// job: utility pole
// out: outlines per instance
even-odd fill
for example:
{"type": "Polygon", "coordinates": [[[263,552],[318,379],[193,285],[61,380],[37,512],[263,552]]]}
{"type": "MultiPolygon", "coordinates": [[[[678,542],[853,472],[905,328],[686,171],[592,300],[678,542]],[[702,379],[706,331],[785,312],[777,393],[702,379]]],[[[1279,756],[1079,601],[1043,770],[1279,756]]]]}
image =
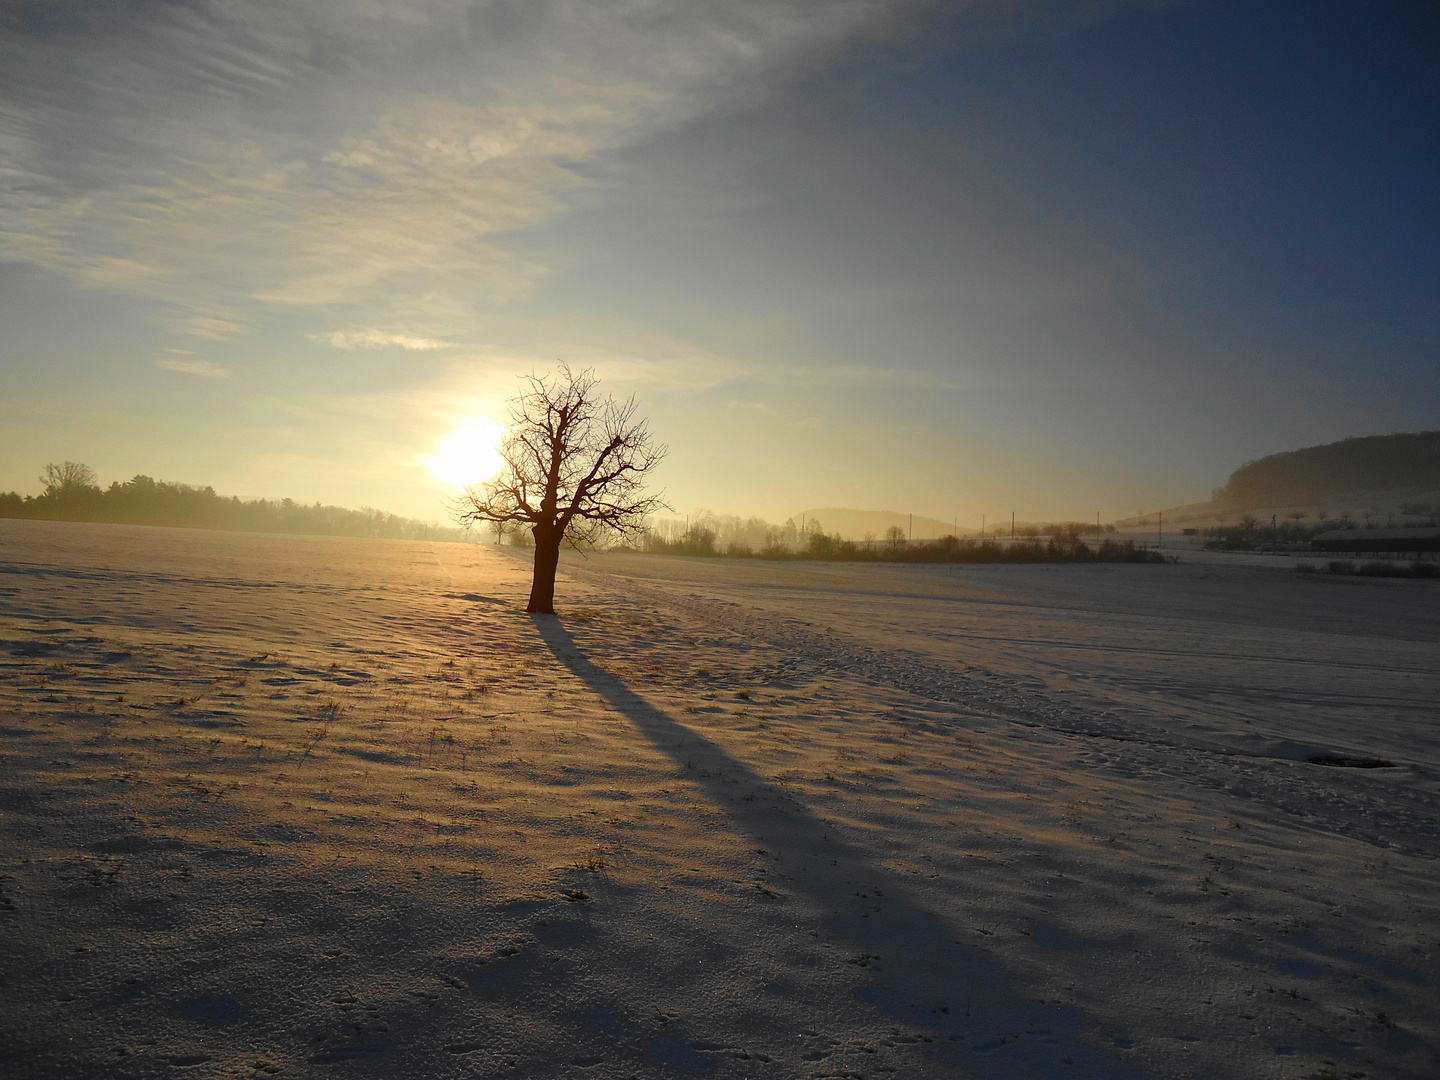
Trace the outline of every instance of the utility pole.
{"type": "Polygon", "coordinates": [[[1158,536],[1158,549],[1163,550],[1163,512],[1157,512],[1158,536]]]}
{"type": "Polygon", "coordinates": [[[913,543],[913,512],[909,516],[909,538],[913,543]]]}
{"type": "Polygon", "coordinates": [[[1012,525],[1011,538],[1013,542],[1015,535],[1015,513],[1016,512],[1012,511],[1012,525]]]}
{"type": "Polygon", "coordinates": [[[982,541],[985,537],[986,529],[986,519],[984,514],[982,514],[982,528],[980,534],[982,541]]]}
{"type": "Polygon", "coordinates": [[[1100,512],[1097,511],[1096,517],[1097,521],[1097,551],[1101,543],[1101,531],[1100,512]]]}

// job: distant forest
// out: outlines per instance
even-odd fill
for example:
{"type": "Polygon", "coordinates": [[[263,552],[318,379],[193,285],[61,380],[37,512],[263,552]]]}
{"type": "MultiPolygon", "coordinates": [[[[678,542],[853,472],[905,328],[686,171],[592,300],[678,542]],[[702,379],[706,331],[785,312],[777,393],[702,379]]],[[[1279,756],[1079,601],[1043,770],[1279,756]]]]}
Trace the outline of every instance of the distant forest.
{"type": "Polygon", "coordinates": [[[975,563],[1095,562],[1166,563],[1163,553],[1140,547],[1129,541],[1119,543],[1105,539],[1092,548],[1081,537],[1088,527],[1078,522],[1052,526],[1044,538],[1034,527],[1025,535],[1012,540],[961,539],[952,535],[925,541],[910,541],[899,527],[889,528],[884,539],[858,542],[825,533],[817,524],[805,531],[798,546],[783,530],[773,529],[759,549],[734,540],[720,549],[715,531],[693,524],[682,534],[666,536],[652,530],[640,537],[638,547],[619,548],[652,554],[785,560],[810,560],[856,562],[975,563]]]}
{"type": "MultiPolygon", "coordinates": [[[[818,544],[818,550],[850,540],[839,532],[829,533],[819,519],[812,515],[797,523],[793,517],[778,526],[758,517],[744,518],[701,511],[682,522],[676,519],[651,519],[640,543],[643,550],[655,553],[694,553],[708,544],[711,554],[745,554],[756,550],[773,553],[807,551],[818,544]]],[[[1043,523],[1019,523],[1011,538],[1009,522],[988,532],[988,538],[1033,540],[1048,537],[1076,539],[1096,534],[1096,524],[1064,521],[1043,523]]],[[[910,542],[906,530],[896,525],[869,532],[855,542],[858,550],[872,550],[880,543],[893,546],[910,542]]],[[[903,518],[895,513],[837,510],[853,518],[903,518]]],[[[1116,534],[1116,526],[1108,524],[1102,527],[1105,535],[1116,534]]],[[[933,519],[921,518],[922,523],[944,524],[933,519]]],[[[620,546],[632,546],[634,538],[620,546]]]]}
{"type": "Polygon", "coordinates": [[[1338,442],[1273,455],[1244,464],[1232,474],[1225,487],[1212,491],[1213,501],[1230,510],[1306,505],[1352,493],[1417,488],[1440,488],[1440,431],[1351,438],[1338,442]]]}
{"type": "Polygon", "coordinates": [[[67,462],[47,465],[41,480],[47,485],[41,495],[23,497],[14,492],[0,493],[0,518],[77,521],[255,532],[459,542],[469,539],[461,530],[406,518],[371,508],[353,510],[319,504],[303,505],[289,500],[245,500],[220,496],[211,488],[155,480],[143,474],[99,488],[94,471],[81,463],[67,462]]]}

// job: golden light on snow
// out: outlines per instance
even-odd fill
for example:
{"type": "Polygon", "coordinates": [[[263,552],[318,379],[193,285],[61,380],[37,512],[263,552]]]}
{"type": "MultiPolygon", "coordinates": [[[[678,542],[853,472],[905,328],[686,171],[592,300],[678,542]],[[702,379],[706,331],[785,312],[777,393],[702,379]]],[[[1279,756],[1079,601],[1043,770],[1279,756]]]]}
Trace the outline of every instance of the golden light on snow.
{"type": "Polygon", "coordinates": [[[483,482],[495,474],[503,463],[498,448],[505,430],[491,421],[473,420],[462,424],[441,442],[437,455],[426,459],[426,465],[436,478],[462,491],[468,485],[483,482]]]}

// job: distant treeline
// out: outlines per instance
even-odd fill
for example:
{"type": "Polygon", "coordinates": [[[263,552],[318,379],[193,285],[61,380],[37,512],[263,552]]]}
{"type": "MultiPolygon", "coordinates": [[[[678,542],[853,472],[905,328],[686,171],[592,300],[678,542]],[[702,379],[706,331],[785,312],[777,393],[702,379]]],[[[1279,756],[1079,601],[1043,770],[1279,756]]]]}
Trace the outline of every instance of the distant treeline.
{"type": "Polygon", "coordinates": [[[1203,530],[1205,548],[1213,550],[1250,550],[1263,549],[1275,544],[1288,545],[1307,544],[1320,534],[1338,530],[1393,528],[1440,527],[1440,505],[1411,502],[1404,502],[1397,511],[1362,511],[1358,520],[1353,512],[1345,510],[1335,515],[1324,509],[1312,516],[1303,510],[1292,511],[1282,519],[1263,521],[1250,514],[1243,514],[1238,521],[1203,530]]]}
{"type": "Polygon", "coordinates": [[[1295,568],[1298,573],[1305,574],[1322,573],[1339,576],[1365,576],[1433,579],[1440,576],[1440,565],[1434,562],[1416,561],[1409,564],[1378,560],[1361,564],[1350,560],[1333,560],[1320,567],[1308,562],[1298,562],[1295,568]]]}
{"type": "Polygon", "coordinates": [[[358,511],[320,504],[302,505],[289,500],[243,500],[219,496],[212,488],[160,481],[141,475],[100,488],[93,470],[82,464],[66,462],[61,465],[47,465],[41,480],[47,485],[41,495],[23,497],[14,492],[0,493],[0,517],[145,525],[238,531],[460,542],[468,537],[459,529],[435,525],[365,507],[358,511]]]}
{"type": "Polygon", "coordinates": [[[1161,553],[1136,546],[1133,542],[1104,541],[1094,548],[1080,538],[1080,525],[1042,539],[1035,537],[1010,541],[963,539],[952,536],[918,542],[907,541],[900,529],[892,527],[884,541],[858,542],[829,535],[820,530],[810,531],[805,544],[797,548],[785,543],[781,536],[773,536],[758,549],[742,543],[728,543],[723,550],[717,546],[715,534],[708,529],[692,527],[679,537],[667,538],[652,532],[644,535],[637,549],[646,553],[697,556],[799,560],[871,562],[944,563],[1123,562],[1134,563],[1157,563],[1167,561],[1161,553]]]}
{"type": "MultiPolygon", "coordinates": [[[[702,511],[685,520],[651,520],[639,546],[645,550],[670,552],[677,544],[694,546],[697,537],[708,535],[713,554],[741,554],[759,551],[781,556],[808,551],[813,543],[843,542],[838,534],[827,534],[821,521],[814,517],[805,518],[799,525],[792,517],[779,526],[757,517],[726,516],[702,511]]],[[[1049,523],[1027,523],[1016,526],[1014,538],[1035,540],[1046,537],[1077,538],[1096,536],[1096,525],[1069,521],[1049,523]]],[[[878,544],[892,545],[914,543],[899,526],[891,526],[880,536],[868,533],[857,544],[868,549],[878,544]]],[[[1002,530],[997,529],[979,539],[1000,539],[1002,530]]],[[[1115,525],[1107,524],[1102,527],[1102,535],[1114,535],[1115,525]]],[[[935,543],[939,541],[928,540],[921,543],[935,543]]]]}
{"type": "Polygon", "coordinates": [[[1244,464],[1231,475],[1225,487],[1213,490],[1212,497],[1218,505],[1233,510],[1317,503],[1350,493],[1440,486],[1440,431],[1351,438],[1333,443],[1273,455],[1244,464]]]}

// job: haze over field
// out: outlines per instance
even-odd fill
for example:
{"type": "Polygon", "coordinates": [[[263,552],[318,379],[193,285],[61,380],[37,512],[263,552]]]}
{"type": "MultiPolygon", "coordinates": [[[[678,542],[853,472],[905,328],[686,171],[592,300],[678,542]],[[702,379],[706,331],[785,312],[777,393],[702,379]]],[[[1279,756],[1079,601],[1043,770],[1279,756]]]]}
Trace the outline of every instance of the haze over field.
{"type": "Polygon", "coordinates": [[[671,455],[655,477],[682,516],[697,507],[782,521],[802,507],[884,508],[977,528],[981,519],[1106,520],[1201,499],[1242,461],[1348,436],[1434,428],[1440,397],[1435,328],[1440,172],[1440,15],[1431,3],[852,1],[640,5],[551,0],[299,4],[274,0],[106,5],[61,1],[4,5],[0,31],[0,489],[31,493],[46,461],[86,461],[108,482],[143,474],[237,493],[441,518],[441,499],[491,466],[503,402],[527,370],[594,365],[608,389],[637,394],[671,455]]]}

